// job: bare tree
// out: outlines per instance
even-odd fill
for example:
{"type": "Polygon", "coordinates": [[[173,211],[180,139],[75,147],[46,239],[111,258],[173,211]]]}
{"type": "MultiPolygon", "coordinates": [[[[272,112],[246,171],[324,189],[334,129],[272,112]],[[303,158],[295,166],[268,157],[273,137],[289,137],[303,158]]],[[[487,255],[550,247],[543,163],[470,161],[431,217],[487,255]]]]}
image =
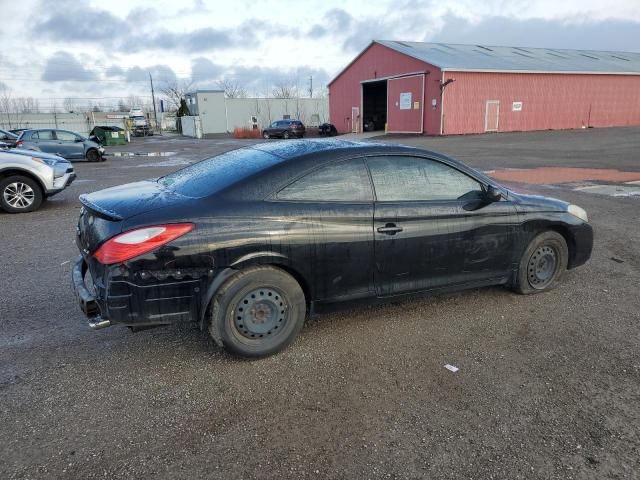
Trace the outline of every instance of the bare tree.
{"type": "Polygon", "coordinates": [[[128,107],[128,109],[140,108],[141,109],[144,107],[146,102],[140,97],[132,94],[127,97],[127,99],[125,103],[128,107]]]}
{"type": "Polygon", "coordinates": [[[272,90],[272,94],[274,98],[284,99],[293,98],[297,98],[298,94],[296,86],[290,83],[284,82],[280,82],[275,84],[272,90]]]}
{"type": "Polygon", "coordinates": [[[319,87],[313,89],[313,98],[321,98],[323,99],[328,97],[328,88],[326,87],[319,87]]]}
{"type": "Polygon", "coordinates": [[[15,110],[19,113],[27,114],[40,112],[39,100],[32,97],[17,97],[14,101],[15,110]]]}
{"type": "Polygon", "coordinates": [[[236,82],[226,79],[222,79],[217,82],[219,88],[224,91],[225,98],[246,98],[247,94],[246,89],[236,82]]]}
{"type": "Polygon", "coordinates": [[[193,85],[193,80],[185,80],[181,81],[177,80],[172,82],[167,82],[166,86],[159,89],[162,94],[166,97],[170,105],[177,110],[180,106],[180,100],[184,98],[186,94],[190,91],[193,85]]]}
{"type": "Polygon", "coordinates": [[[64,110],[70,113],[72,113],[76,110],[77,106],[77,103],[75,98],[70,97],[66,97],[63,101],[63,106],[64,110]]]}
{"type": "Polygon", "coordinates": [[[20,116],[16,109],[15,99],[12,97],[11,92],[5,85],[0,83],[0,122],[5,123],[10,128],[17,127],[21,120],[20,116]]]}

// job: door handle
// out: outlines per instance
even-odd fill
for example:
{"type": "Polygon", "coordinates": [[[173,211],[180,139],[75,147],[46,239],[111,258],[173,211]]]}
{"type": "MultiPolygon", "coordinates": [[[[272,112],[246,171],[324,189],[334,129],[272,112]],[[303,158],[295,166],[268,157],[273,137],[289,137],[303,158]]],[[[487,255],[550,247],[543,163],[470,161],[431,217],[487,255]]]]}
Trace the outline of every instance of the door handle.
{"type": "Polygon", "coordinates": [[[378,227],[377,230],[380,233],[382,233],[390,235],[394,235],[399,232],[400,232],[404,231],[402,227],[398,227],[396,224],[392,223],[388,223],[383,227],[378,227]]]}

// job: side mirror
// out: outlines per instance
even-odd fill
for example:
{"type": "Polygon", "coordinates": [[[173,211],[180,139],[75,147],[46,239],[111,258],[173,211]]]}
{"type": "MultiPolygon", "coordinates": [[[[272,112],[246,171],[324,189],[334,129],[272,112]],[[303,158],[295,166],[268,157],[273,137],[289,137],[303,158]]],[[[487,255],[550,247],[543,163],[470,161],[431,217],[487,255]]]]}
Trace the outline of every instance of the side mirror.
{"type": "Polygon", "coordinates": [[[76,136],[75,141],[76,143],[81,142],[85,139],[77,137],[76,136]]]}
{"type": "Polygon", "coordinates": [[[487,200],[491,202],[495,202],[500,201],[500,200],[503,196],[501,191],[494,186],[492,185],[487,186],[486,195],[487,200]]]}

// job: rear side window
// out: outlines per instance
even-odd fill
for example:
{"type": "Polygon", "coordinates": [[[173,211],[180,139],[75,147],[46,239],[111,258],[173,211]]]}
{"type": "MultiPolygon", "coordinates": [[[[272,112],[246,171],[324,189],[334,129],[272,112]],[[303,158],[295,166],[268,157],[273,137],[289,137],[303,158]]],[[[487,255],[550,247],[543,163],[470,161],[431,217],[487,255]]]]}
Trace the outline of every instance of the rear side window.
{"type": "Polygon", "coordinates": [[[479,182],[465,174],[449,166],[437,161],[416,157],[392,156],[368,158],[368,162],[378,201],[417,201],[456,200],[480,196],[482,188],[479,182]]]}
{"type": "Polygon", "coordinates": [[[55,138],[52,130],[41,130],[41,131],[37,131],[32,133],[31,137],[32,139],[47,140],[54,140],[55,138]]]}
{"type": "Polygon", "coordinates": [[[372,201],[372,192],[370,180],[365,166],[362,159],[355,159],[339,163],[329,165],[310,173],[278,192],[276,198],[280,200],[299,201],[329,201],[352,202],[372,201]]]}

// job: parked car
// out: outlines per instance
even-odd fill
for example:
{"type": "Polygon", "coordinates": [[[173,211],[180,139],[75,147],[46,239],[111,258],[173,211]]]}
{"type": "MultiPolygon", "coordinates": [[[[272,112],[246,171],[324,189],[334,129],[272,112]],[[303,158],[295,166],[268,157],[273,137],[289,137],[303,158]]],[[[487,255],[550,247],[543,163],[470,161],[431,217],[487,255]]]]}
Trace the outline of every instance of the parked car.
{"type": "Polygon", "coordinates": [[[292,119],[286,119],[284,120],[280,120],[273,122],[270,126],[263,130],[263,138],[268,139],[274,137],[278,137],[286,139],[291,138],[303,138],[307,130],[301,121],[292,119]]]}
{"type": "Polygon", "coordinates": [[[338,133],[336,128],[333,124],[329,123],[322,123],[318,128],[318,132],[320,136],[336,136],[338,133]]]}
{"type": "Polygon", "coordinates": [[[287,346],[302,328],[306,312],[342,302],[396,298],[401,295],[504,284],[525,295],[554,289],[566,270],[584,264],[591,255],[593,234],[584,209],[558,200],[514,193],[481,173],[443,155],[414,148],[384,144],[306,140],[295,145],[285,142],[260,144],[218,155],[158,179],[127,184],[82,196],[76,239],[81,254],[73,270],[73,282],[82,309],[95,329],[118,323],[136,328],[194,320],[218,342],[235,354],[256,357],[272,354],[287,346]]]}
{"type": "Polygon", "coordinates": [[[84,137],[77,133],[65,130],[55,129],[30,129],[21,133],[16,144],[21,148],[39,150],[47,153],[51,153],[70,160],[85,159],[91,162],[104,161],[104,147],[84,137]]]}
{"type": "Polygon", "coordinates": [[[63,158],[45,153],[36,151],[14,148],[5,150],[0,149],[0,208],[9,213],[20,213],[29,212],[37,209],[45,199],[60,192],[70,185],[76,177],[72,164],[63,158]]]}
{"type": "Polygon", "coordinates": [[[18,136],[10,131],[0,129],[0,142],[5,145],[10,147],[14,147],[16,144],[18,137],[18,136]]]}

